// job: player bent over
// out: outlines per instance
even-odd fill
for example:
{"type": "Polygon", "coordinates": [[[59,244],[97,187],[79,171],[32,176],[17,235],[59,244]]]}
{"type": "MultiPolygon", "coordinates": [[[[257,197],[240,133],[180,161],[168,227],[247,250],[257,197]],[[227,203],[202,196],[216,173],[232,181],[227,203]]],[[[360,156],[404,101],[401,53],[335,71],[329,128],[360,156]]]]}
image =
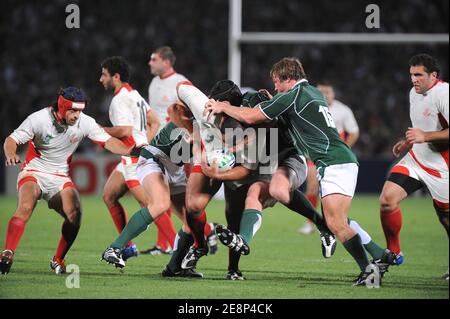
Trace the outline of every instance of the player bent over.
{"type": "MultiPolygon", "coordinates": [[[[361,241],[360,235],[348,225],[348,213],[356,186],[358,168],[357,159],[348,147],[340,138],[326,104],[322,94],[315,88],[308,83],[303,67],[299,60],[294,58],[285,58],[273,65],[270,73],[276,88],[279,93],[270,100],[261,103],[255,108],[243,108],[231,106],[222,102],[208,101],[206,109],[214,114],[223,112],[241,122],[251,125],[270,121],[277,117],[283,121],[278,123],[280,128],[286,130],[294,141],[296,148],[311,159],[318,168],[323,210],[328,228],[335,234],[358,265],[361,271],[354,285],[364,285],[372,270],[379,268],[380,273],[386,272],[390,260],[382,260],[371,266],[361,241]]],[[[386,251],[386,255],[393,259],[391,251],[386,251]]]]}
{"type": "MultiPolygon", "coordinates": [[[[182,232],[187,235],[179,234],[183,241],[189,242],[189,230],[186,226],[185,211],[185,199],[186,177],[183,164],[189,161],[192,147],[190,134],[184,129],[177,127],[173,122],[169,122],[157,135],[151,143],[141,151],[136,172],[139,180],[146,194],[148,205],[134,214],[119,236],[102,254],[102,259],[120,268],[126,267],[123,258],[123,251],[128,242],[142,233],[160,216],[166,212],[172,206],[173,211],[182,221],[184,225],[182,232]],[[181,158],[173,158],[174,154],[180,154],[181,158]]],[[[193,269],[184,271],[174,261],[175,267],[164,270],[163,275],[169,276],[200,277],[204,276],[193,269]]],[[[172,259],[178,258],[180,265],[186,251],[175,249],[172,259]]]]}
{"type": "MultiPolygon", "coordinates": [[[[410,92],[410,117],[413,125],[406,133],[406,138],[395,145],[393,151],[394,157],[401,157],[400,161],[393,168],[390,175],[384,185],[380,198],[380,216],[388,248],[399,255],[396,261],[397,266],[403,262],[403,256],[400,246],[400,231],[402,224],[402,215],[398,204],[409,195],[422,187],[426,187],[432,196],[434,208],[441,223],[448,234],[449,230],[449,104],[449,84],[438,79],[439,73],[437,62],[434,58],[426,54],[419,54],[410,59],[410,74],[413,87],[410,92]]],[[[448,272],[442,277],[448,280],[448,272]]]]}
{"type": "Polygon", "coordinates": [[[27,224],[39,199],[44,198],[48,203],[49,208],[53,209],[63,217],[62,234],[55,255],[51,261],[50,267],[57,275],[65,272],[64,258],[77,237],[81,220],[81,211],[79,194],[69,175],[69,165],[73,154],[83,139],[87,137],[97,144],[101,145],[115,154],[126,155],[130,153],[130,149],[117,139],[110,136],[89,116],[82,113],[85,107],[87,98],[79,88],[69,87],[60,91],[57,102],[50,106],[32,114],[5,140],[4,149],[7,167],[22,162],[16,152],[18,145],[29,143],[25,161],[18,176],[18,206],[8,225],[5,247],[1,255],[0,264],[0,270],[2,274],[7,274],[10,270],[15,252],[27,224]]]}

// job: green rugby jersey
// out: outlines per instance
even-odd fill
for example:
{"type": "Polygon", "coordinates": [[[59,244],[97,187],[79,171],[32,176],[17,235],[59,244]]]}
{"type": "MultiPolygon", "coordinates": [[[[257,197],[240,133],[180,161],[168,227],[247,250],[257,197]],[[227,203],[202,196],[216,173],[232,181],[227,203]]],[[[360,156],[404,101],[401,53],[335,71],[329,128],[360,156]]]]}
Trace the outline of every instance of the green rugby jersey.
{"type": "Polygon", "coordinates": [[[292,89],[285,93],[281,93],[274,96],[272,100],[260,103],[259,107],[266,117],[271,120],[278,117],[281,121],[278,122],[279,128],[288,132],[292,139],[296,148],[314,162],[319,167],[324,167],[337,164],[354,163],[358,164],[356,157],[347,145],[342,141],[336,128],[326,102],[320,91],[303,79],[296,84],[292,89]]]}
{"type": "Polygon", "coordinates": [[[141,152],[141,156],[145,158],[153,158],[158,157],[159,154],[153,154],[152,147],[157,149],[163,153],[169,158],[173,161],[176,157],[176,165],[180,166],[184,164],[184,162],[189,162],[189,159],[192,155],[192,144],[189,143],[188,138],[188,134],[186,130],[178,127],[172,122],[168,122],[154,138],[150,144],[151,147],[144,148],[141,152]],[[183,158],[180,157],[183,155],[183,158]]]}

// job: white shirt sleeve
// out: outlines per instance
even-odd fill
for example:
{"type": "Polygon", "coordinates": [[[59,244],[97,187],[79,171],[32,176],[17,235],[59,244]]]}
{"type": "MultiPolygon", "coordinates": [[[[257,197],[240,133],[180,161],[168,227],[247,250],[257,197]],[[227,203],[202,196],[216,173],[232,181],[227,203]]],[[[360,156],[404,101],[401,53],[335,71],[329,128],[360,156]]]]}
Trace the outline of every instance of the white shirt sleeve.
{"type": "Polygon", "coordinates": [[[347,134],[359,133],[359,127],[353,113],[350,108],[347,108],[347,114],[345,118],[344,127],[345,132],[349,133],[347,134]]]}
{"type": "Polygon", "coordinates": [[[111,137],[103,128],[98,125],[94,119],[86,115],[87,127],[87,131],[85,132],[85,136],[86,136],[95,143],[103,145],[106,141],[110,139],[111,137]]]}
{"type": "Polygon", "coordinates": [[[17,144],[24,144],[33,139],[36,133],[35,128],[33,125],[36,121],[34,118],[34,114],[32,114],[26,118],[22,123],[10,136],[17,144]]]}
{"type": "Polygon", "coordinates": [[[111,123],[115,126],[133,126],[134,124],[132,114],[128,109],[128,102],[124,96],[117,95],[112,101],[110,107],[110,119],[111,123]]]}

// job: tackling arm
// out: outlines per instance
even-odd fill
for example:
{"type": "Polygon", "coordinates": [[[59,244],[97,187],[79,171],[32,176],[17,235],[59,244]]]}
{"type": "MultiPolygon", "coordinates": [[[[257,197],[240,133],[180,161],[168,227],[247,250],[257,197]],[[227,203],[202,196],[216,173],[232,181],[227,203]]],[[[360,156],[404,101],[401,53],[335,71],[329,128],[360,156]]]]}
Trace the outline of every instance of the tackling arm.
{"type": "Polygon", "coordinates": [[[228,103],[224,102],[220,102],[213,100],[209,100],[205,106],[205,114],[210,113],[210,116],[215,114],[224,113],[242,123],[249,125],[253,125],[265,122],[270,121],[262,112],[259,107],[249,108],[232,106],[228,103]]]}
{"type": "Polygon", "coordinates": [[[147,134],[147,138],[148,142],[151,142],[156,135],[158,131],[161,124],[153,110],[149,109],[146,114],[147,122],[146,128],[147,134]]]}
{"type": "Polygon", "coordinates": [[[132,136],[132,126],[116,126],[112,127],[104,127],[104,130],[110,135],[117,138],[123,138],[132,136]]]}

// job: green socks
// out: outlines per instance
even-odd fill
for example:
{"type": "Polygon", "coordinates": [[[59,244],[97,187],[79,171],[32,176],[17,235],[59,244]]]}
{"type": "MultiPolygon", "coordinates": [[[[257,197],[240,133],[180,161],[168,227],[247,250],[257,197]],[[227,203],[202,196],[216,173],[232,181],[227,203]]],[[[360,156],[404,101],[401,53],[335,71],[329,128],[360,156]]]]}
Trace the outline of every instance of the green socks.
{"type": "Polygon", "coordinates": [[[342,243],[345,248],[352,256],[360,267],[361,271],[365,271],[367,266],[369,265],[369,261],[366,254],[359,235],[357,233],[355,236],[348,240],[342,243]]]}
{"type": "Polygon", "coordinates": [[[175,245],[172,256],[168,264],[169,269],[174,273],[180,272],[181,268],[181,264],[184,257],[185,257],[194,241],[193,236],[186,233],[181,229],[178,233],[175,241],[175,245]]]}
{"type": "Polygon", "coordinates": [[[262,220],[261,212],[259,210],[251,209],[246,209],[243,213],[240,226],[240,234],[244,240],[247,245],[249,245],[254,236],[261,226],[262,220]]]}
{"type": "Polygon", "coordinates": [[[146,208],[142,208],[132,216],[120,235],[110,246],[113,248],[123,249],[126,246],[128,242],[136,237],[147,229],[149,225],[153,222],[153,218],[152,218],[148,209],[146,208]]]}

